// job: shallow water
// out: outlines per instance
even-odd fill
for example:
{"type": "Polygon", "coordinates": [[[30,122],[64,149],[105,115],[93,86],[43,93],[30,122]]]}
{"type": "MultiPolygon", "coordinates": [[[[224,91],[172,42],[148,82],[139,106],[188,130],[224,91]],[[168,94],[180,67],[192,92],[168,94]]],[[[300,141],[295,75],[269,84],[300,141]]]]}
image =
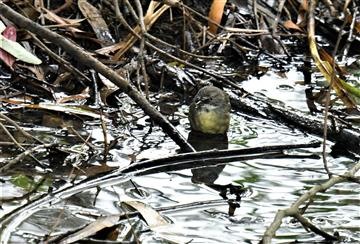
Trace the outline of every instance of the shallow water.
{"type": "MultiPolygon", "coordinates": [[[[240,208],[236,209],[233,216],[228,216],[229,205],[219,196],[219,192],[203,184],[192,183],[192,170],[185,170],[168,173],[162,173],[132,178],[133,182],[142,190],[143,197],[136,193],[132,184],[128,181],[104,188],[95,197],[96,189],[90,189],[51,206],[46,206],[20,225],[11,238],[12,242],[30,242],[49,233],[63,233],[93,220],[99,215],[119,214],[122,210],[119,205],[119,201],[139,200],[154,208],[193,203],[193,205],[161,212],[171,224],[165,227],[150,230],[142,220],[123,220],[120,226],[126,230],[120,236],[126,236],[130,232],[129,223],[133,226],[137,237],[142,243],[156,243],[171,240],[178,242],[205,243],[257,243],[261,238],[266,228],[272,221],[277,211],[288,207],[313,186],[326,181],[327,176],[324,172],[322,159],[298,158],[274,159],[257,159],[228,163],[214,183],[221,185],[232,184],[241,184],[247,189],[240,202],[240,208]],[[96,202],[92,204],[96,197],[96,202]]],[[[356,183],[344,183],[335,186],[326,192],[318,194],[304,215],[315,224],[331,234],[336,231],[349,243],[360,243],[360,220],[359,215],[360,189],[356,183]]],[[[233,111],[229,134],[229,148],[237,148],[270,145],[304,143],[321,139],[270,120],[256,118],[233,111]]],[[[144,119],[140,119],[141,129],[133,129],[130,135],[123,136],[122,149],[109,151],[113,158],[107,164],[115,166],[123,165],[129,162],[128,154],[137,153],[136,160],[157,158],[175,154],[178,147],[155,126],[150,133],[144,133],[149,123],[144,119]]],[[[304,87],[295,83],[300,76],[296,71],[290,71],[290,78],[280,78],[271,73],[257,81],[253,79],[243,83],[244,88],[254,93],[260,93],[283,102],[288,105],[306,111],[304,87]]],[[[277,233],[274,243],[287,243],[297,240],[307,243],[324,240],[311,232],[306,232],[300,224],[290,218],[286,218],[277,233]]],[[[336,174],[342,174],[352,166],[352,160],[343,157],[335,159],[328,155],[329,169],[336,174]]],[[[186,137],[189,127],[186,117],[186,107],[182,107],[177,115],[181,117],[178,130],[186,137]]],[[[313,154],[321,155],[321,148],[311,149],[292,150],[291,153],[296,155],[313,154]]],[[[5,213],[15,206],[5,204],[5,213]]],[[[11,189],[4,186],[2,196],[11,189]]],[[[133,239],[123,237],[123,241],[133,239]]]]}

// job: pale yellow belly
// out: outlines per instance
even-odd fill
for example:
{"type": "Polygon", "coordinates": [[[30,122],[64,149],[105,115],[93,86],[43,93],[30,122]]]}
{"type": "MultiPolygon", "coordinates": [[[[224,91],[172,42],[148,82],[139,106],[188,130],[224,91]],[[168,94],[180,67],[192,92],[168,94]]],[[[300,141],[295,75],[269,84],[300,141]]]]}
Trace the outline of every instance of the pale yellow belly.
{"type": "Polygon", "coordinates": [[[229,116],[227,116],[223,114],[216,113],[212,111],[202,111],[197,113],[197,115],[195,119],[197,126],[200,131],[204,133],[215,134],[220,134],[224,133],[228,130],[229,124],[229,120],[230,120],[229,116]]]}

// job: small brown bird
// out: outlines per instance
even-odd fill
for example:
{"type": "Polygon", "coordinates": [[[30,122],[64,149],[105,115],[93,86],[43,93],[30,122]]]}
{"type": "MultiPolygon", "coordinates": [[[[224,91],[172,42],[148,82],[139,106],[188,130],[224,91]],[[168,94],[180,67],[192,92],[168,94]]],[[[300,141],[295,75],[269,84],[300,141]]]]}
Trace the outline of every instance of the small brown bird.
{"type": "Polygon", "coordinates": [[[218,88],[214,86],[206,86],[199,90],[190,106],[189,111],[189,116],[188,116],[192,130],[200,132],[207,134],[224,134],[228,131],[230,119],[230,109],[231,109],[229,97],[225,92],[218,88]]]}

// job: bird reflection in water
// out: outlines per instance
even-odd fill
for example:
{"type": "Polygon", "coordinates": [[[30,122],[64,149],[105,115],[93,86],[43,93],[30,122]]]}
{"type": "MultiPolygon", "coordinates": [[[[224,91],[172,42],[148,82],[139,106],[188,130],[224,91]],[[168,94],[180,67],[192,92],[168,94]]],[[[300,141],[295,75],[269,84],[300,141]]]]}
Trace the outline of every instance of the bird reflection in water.
{"type": "MultiPolygon", "coordinates": [[[[215,190],[218,191],[220,196],[228,202],[229,206],[228,214],[233,217],[236,208],[240,207],[241,196],[246,192],[243,186],[236,185],[230,184],[223,185],[214,183],[217,179],[225,167],[225,165],[218,165],[216,166],[212,166],[196,168],[191,169],[192,175],[191,179],[193,183],[200,184],[202,183],[215,190]],[[234,197],[230,198],[229,195],[235,196],[235,200],[234,197]]],[[[200,133],[202,132],[190,131],[188,138],[188,142],[198,151],[202,151],[214,149],[228,149],[228,139],[226,134],[213,134],[215,135],[200,133]]],[[[215,162],[210,164],[212,165],[216,165],[216,162],[215,162]]]]}
{"type": "MultiPolygon", "coordinates": [[[[190,131],[188,138],[188,142],[198,151],[204,151],[214,149],[228,149],[228,140],[227,135],[219,134],[205,134],[200,132],[194,131],[190,131]]],[[[223,169],[224,169],[225,165],[221,165],[217,166],[214,166],[198,168],[191,169],[193,175],[191,179],[193,183],[213,184],[219,176],[223,169]]]]}

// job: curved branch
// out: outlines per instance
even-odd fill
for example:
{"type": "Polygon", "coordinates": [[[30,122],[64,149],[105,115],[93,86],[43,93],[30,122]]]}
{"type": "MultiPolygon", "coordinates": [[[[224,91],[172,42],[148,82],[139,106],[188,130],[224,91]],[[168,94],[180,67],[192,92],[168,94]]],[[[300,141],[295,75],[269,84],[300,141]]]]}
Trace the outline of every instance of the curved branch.
{"type": "Polygon", "coordinates": [[[271,243],[272,238],[280,227],[282,223],[282,219],[286,217],[293,217],[297,219],[304,225],[316,233],[321,235],[325,238],[328,238],[337,240],[338,238],[323,231],[319,228],[313,225],[300,214],[299,207],[307,201],[311,199],[319,192],[323,192],[327,190],[336,184],[351,181],[354,177],[356,172],[360,170],[360,160],[348,171],[344,175],[338,176],[334,176],[322,184],[312,187],[309,191],[305,193],[295,202],[288,208],[283,210],[279,210],[270,226],[266,230],[263,236],[262,243],[265,244],[271,243]]]}

